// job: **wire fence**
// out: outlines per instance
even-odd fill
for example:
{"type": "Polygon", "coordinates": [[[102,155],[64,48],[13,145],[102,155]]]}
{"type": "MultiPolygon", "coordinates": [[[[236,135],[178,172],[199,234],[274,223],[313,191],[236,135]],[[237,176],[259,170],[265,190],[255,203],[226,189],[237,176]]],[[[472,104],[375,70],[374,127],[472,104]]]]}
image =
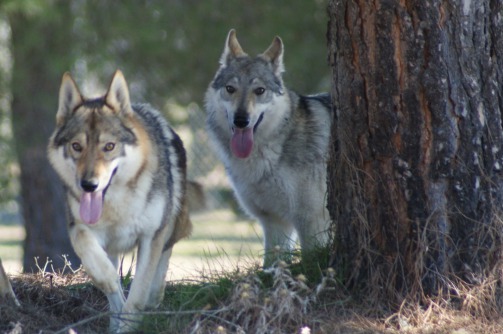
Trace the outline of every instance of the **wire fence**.
{"type": "MultiPolygon", "coordinates": [[[[216,220],[224,211],[231,211],[240,218],[243,218],[244,214],[236,200],[228,178],[222,164],[217,157],[209,141],[205,126],[206,118],[205,111],[200,108],[197,104],[193,103],[188,106],[186,110],[189,116],[186,123],[176,129],[183,141],[187,152],[188,178],[202,185],[205,193],[207,214],[216,220]]],[[[224,213],[228,217],[228,212],[224,213]]]]}

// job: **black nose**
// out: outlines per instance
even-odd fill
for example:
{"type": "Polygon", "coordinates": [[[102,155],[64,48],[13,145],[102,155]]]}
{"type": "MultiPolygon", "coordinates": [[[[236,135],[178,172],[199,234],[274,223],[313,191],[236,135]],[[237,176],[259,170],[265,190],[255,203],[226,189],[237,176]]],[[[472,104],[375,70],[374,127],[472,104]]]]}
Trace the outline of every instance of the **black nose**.
{"type": "Polygon", "coordinates": [[[87,192],[92,192],[96,190],[98,186],[98,184],[93,181],[86,180],[82,180],[81,182],[81,186],[84,191],[87,192]]]}
{"type": "Polygon", "coordinates": [[[234,118],[234,125],[238,128],[245,128],[249,125],[250,121],[248,116],[246,115],[236,115],[234,118]]]}

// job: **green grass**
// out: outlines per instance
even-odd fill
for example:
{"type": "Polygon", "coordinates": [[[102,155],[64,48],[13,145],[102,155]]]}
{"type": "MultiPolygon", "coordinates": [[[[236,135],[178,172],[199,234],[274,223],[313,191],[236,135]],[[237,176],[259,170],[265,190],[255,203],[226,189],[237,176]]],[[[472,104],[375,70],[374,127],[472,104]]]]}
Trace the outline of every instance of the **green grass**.
{"type": "Polygon", "coordinates": [[[222,303],[228,299],[235,284],[235,278],[230,273],[229,275],[216,277],[206,282],[182,282],[168,285],[166,289],[164,301],[159,311],[146,314],[142,322],[141,330],[147,333],[171,333],[182,332],[188,328],[195,317],[205,312],[216,309],[222,305],[222,303]]]}
{"type": "MultiPolygon", "coordinates": [[[[221,329],[229,333],[234,331],[240,322],[242,314],[246,314],[245,318],[250,319],[257,317],[268,318],[272,323],[285,319],[287,325],[297,328],[307,314],[304,305],[312,304],[315,289],[320,283],[322,278],[327,271],[323,264],[318,261],[316,266],[307,265],[298,258],[299,253],[290,254],[291,265],[279,259],[275,268],[263,270],[257,265],[246,268],[236,268],[231,271],[214,273],[210,276],[200,277],[198,281],[180,281],[168,285],[163,303],[158,311],[145,314],[140,331],[147,333],[183,333],[189,328],[200,326],[205,328],[204,333],[217,332],[221,329]]],[[[255,330],[257,327],[250,321],[247,328],[255,330]]],[[[324,251],[320,248],[317,253],[319,255],[324,251]]],[[[328,258],[326,254],[321,258],[328,258]]]]}

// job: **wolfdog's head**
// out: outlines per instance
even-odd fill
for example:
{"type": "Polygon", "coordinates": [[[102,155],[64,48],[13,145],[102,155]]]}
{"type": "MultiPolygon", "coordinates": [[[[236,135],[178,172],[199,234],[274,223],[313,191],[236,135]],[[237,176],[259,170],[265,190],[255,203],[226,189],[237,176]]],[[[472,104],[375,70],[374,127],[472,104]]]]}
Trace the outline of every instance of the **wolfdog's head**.
{"type": "Polygon", "coordinates": [[[235,30],[231,29],[227,37],[223,53],[220,60],[220,67],[208,90],[206,97],[206,103],[210,118],[214,118],[218,122],[223,122],[226,118],[231,132],[230,147],[233,154],[239,158],[246,158],[251,154],[254,143],[254,135],[258,130],[260,126],[262,130],[275,127],[275,122],[282,118],[281,112],[285,104],[284,88],[281,75],[284,71],[283,60],[283,43],[279,37],[275,37],[271,44],[266,51],[255,57],[248,56],[241,47],[237,39],[235,30]]]}
{"type": "Polygon", "coordinates": [[[129,94],[126,82],[121,72],[117,70],[106,94],[100,98],[86,99],[81,95],[74,81],[69,73],[64,74],[59,94],[59,105],[56,117],[56,128],[49,142],[48,153],[49,159],[70,192],[70,194],[80,200],[80,219],[86,223],[93,224],[100,219],[105,193],[110,185],[119,165],[120,160],[125,154],[127,147],[136,144],[136,137],[132,130],[130,117],[133,112],[130,105],[129,94]]]}

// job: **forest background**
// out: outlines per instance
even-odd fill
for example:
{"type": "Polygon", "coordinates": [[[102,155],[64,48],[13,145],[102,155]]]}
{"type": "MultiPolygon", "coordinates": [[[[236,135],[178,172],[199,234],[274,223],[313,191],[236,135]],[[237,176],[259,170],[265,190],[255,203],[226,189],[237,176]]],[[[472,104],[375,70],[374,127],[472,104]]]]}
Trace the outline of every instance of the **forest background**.
{"type": "Polygon", "coordinates": [[[206,213],[200,220],[218,222],[229,220],[228,209],[239,216],[241,212],[235,204],[222,168],[208,146],[204,126],[203,96],[207,86],[214,76],[227,32],[234,27],[245,50],[253,55],[264,51],[275,35],[279,35],[285,43],[286,84],[299,92],[310,93],[330,90],[330,74],[327,58],[326,34],[327,26],[326,1],[168,1],[143,1],[125,2],[84,0],[70,1],[27,0],[23,1],[0,1],[0,167],[0,204],[1,210],[0,224],[24,222],[26,234],[5,232],[0,242],[4,260],[20,255],[10,249],[18,246],[23,237],[24,271],[36,270],[35,258],[51,258],[56,269],[66,265],[60,254],[67,254],[72,263],[78,264],[66,237],[64,206],[61,185],[46,160],[45,153],[47,140],[54,127],[58,91],[63,72],[70,71],[86,95],[102,94],[115,70],[122,69],[128,81],[133,102],[149,102],[161,111],[183,137],[189,158],[189,177],[198,180],[206,187],[213,212],[206,213]]]}

